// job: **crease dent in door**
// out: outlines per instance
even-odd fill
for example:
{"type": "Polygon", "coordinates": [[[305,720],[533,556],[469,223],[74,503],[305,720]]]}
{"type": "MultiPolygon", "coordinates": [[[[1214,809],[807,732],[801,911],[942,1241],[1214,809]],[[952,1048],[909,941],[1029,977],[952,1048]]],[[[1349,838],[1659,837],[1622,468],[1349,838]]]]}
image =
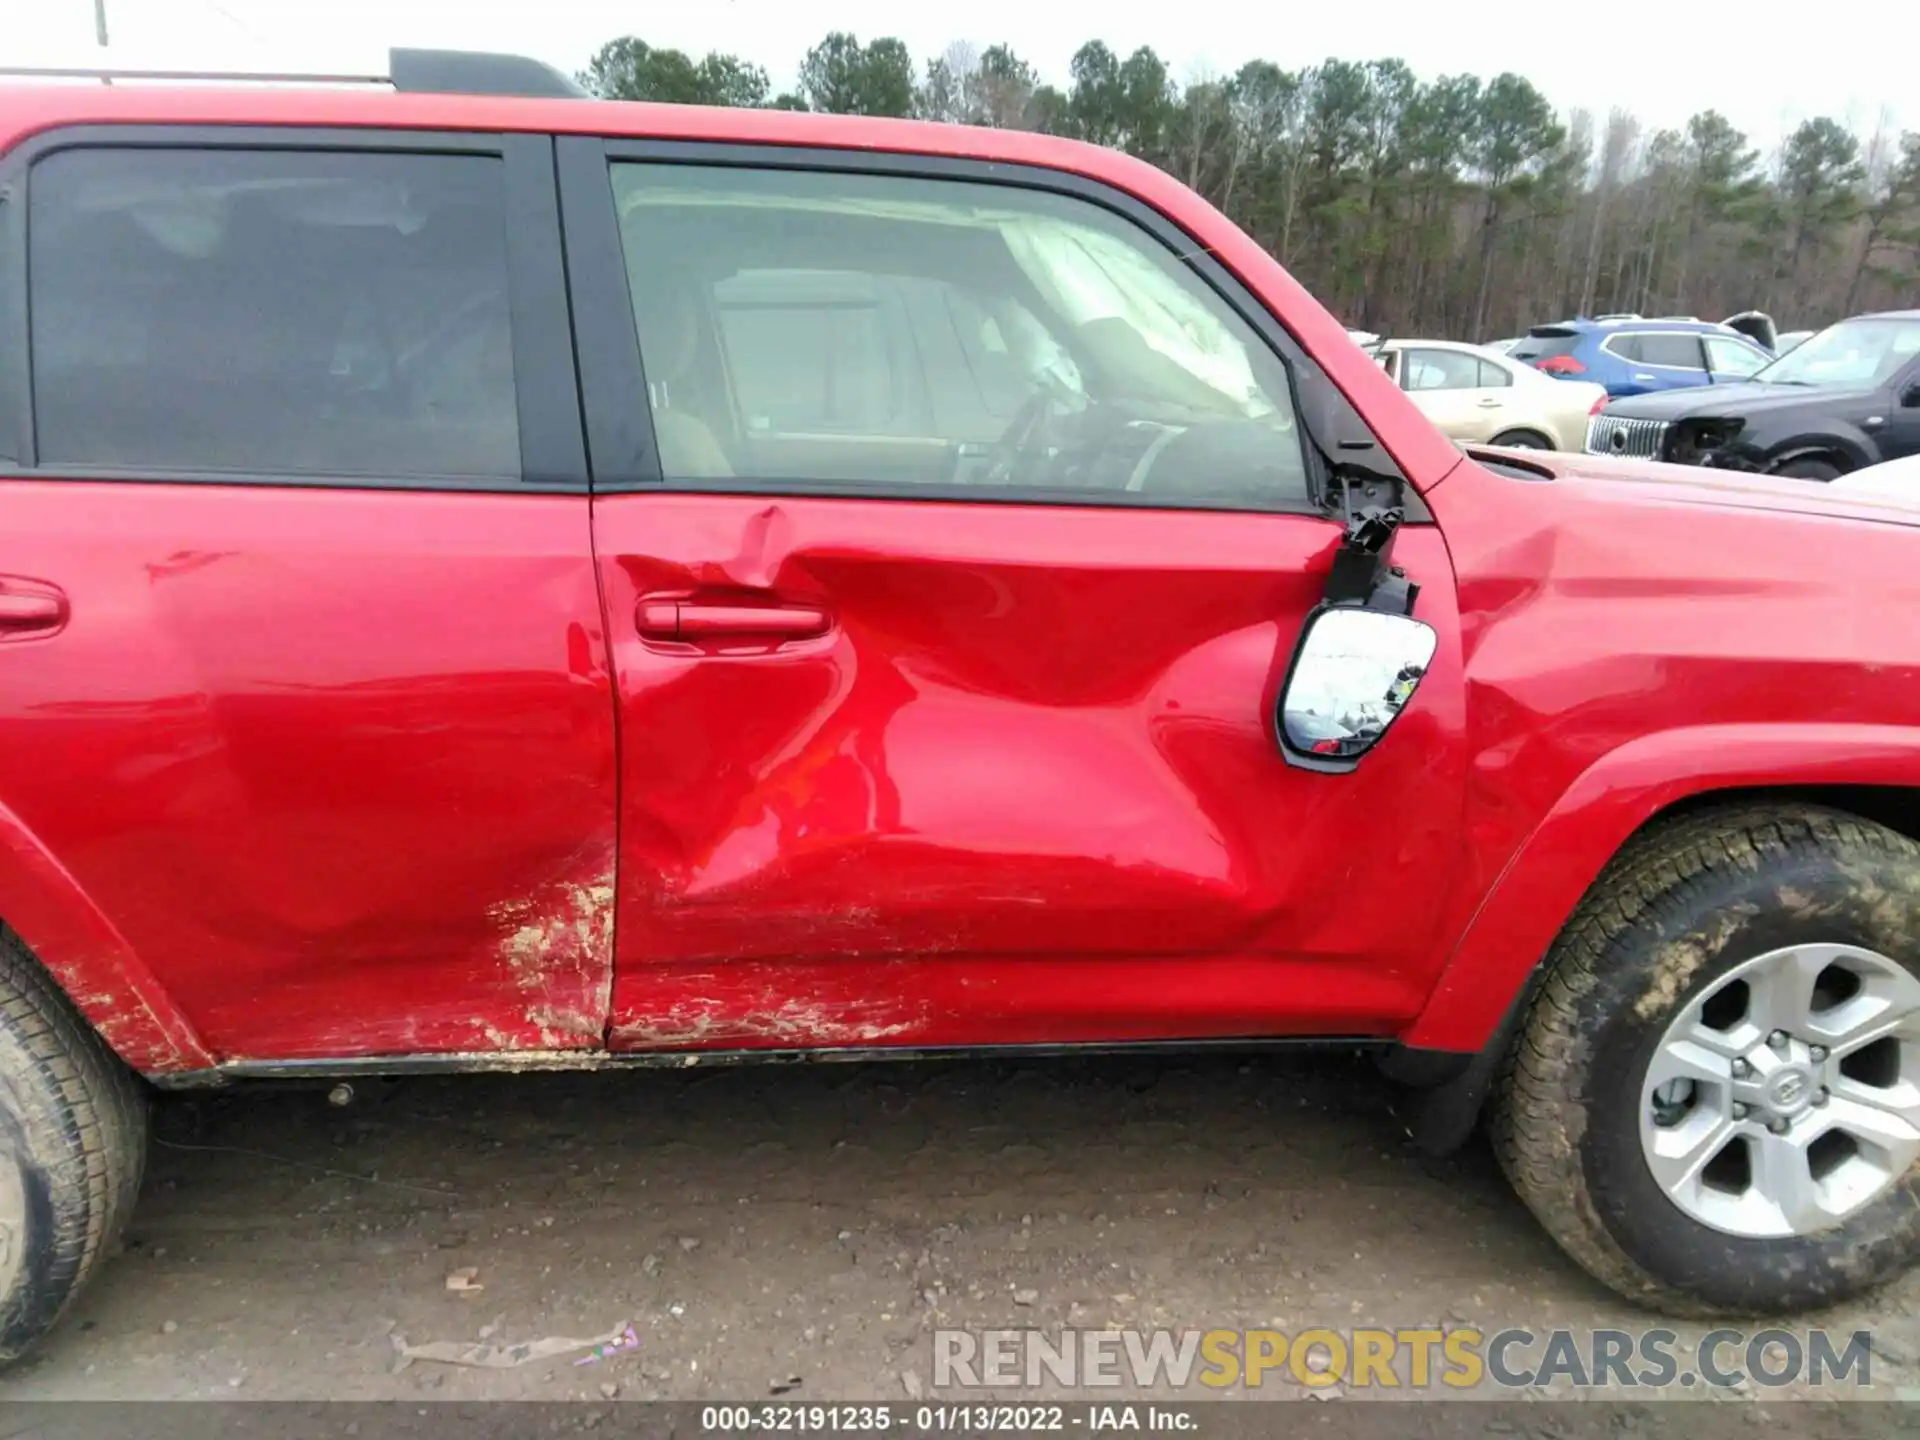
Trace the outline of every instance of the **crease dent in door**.
{"type": "MultiPolygon", "coordinates": [[[[1317,516],[1091,508],[678,494],[617,497],[594,507],[623,718],[619,923],[608,1043],[613,1050],[1016,1043],[1355,1031],[1415,1009],[1431,982],[1422,926],[1447,892],[1462,774],[1432,761],[1458,723],[1453,648],[1387,746],[1339,784],[1283,764],[1271,736],[1271,712],[1300,622],[1318,600],[1337,531],[1317,516]],[[779,646],[714,650],[650,641],[635,614],[645,596],[737,595],[750,580],[757,602],[830,614],[826,632],[779,646]],[[1353,904],[1354,885],[1401,891],[1400,908],[1353,904]]],[[[1422,614],[1448,637],[1454,633],[1444,547],[1427,527],[1402,537],[1401,560],[1426,583],[1422,614]]]]}

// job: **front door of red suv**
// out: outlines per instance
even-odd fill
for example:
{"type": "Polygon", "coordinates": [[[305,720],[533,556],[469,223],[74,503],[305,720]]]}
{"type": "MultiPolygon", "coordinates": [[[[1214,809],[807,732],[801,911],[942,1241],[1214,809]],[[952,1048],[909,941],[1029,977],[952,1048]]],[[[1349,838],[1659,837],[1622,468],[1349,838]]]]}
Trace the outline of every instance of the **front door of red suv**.
{"type": "Polygon", "coordinates": [[[1455,847],[1461,777],[1442,739],[1458,721],[1457,632],[1447,558],[1432,526],[1409,526],[1396,556],[1425,587],[1420,611],[1446,641],[1422,703],[1354,774],[1320,775],[1285,763],[1272,733],[1274,699],[1303,620],[1319,599],[1340,530],[1316,501],[1283,336],[1216,270],[1185,262],[1144,206],[1062,175],[900,159],[562,138],[560,171],[595,478],[595,536],[620,694],[623,834],[611,1043],[618,1048],[910,1047],[1383,1031],[1419,1007],[1423,956],[1455,847]]]}
{"type": "Polygon", "coordinates": [[[6,159],[6,328],[0,346],[0,658],[0,919],[16,928],[135,1065],[168,1069],[182,1057],[153,1042],[155,1014],[188,1060],[267,1061],[600,1046],[610,977],[615,722],[591,554],[587,488],[548,139],[464,134],[120,127],[43,133],[6,159]]]}

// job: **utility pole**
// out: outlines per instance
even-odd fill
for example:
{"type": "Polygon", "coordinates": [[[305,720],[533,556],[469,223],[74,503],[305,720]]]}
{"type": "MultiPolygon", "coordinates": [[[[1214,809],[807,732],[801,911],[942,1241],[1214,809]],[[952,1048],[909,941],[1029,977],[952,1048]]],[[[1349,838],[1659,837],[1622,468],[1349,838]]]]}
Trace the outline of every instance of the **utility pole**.
{"type": "MultiPolygon", "coordinates": [[[[97,45],[104,51],[108,47],[109,41],[106,8],[106,0],[93,0],[93,4],[97,45]]],[[[103,85],[112,85],[111,77],[102,76],[103,85]]]]}

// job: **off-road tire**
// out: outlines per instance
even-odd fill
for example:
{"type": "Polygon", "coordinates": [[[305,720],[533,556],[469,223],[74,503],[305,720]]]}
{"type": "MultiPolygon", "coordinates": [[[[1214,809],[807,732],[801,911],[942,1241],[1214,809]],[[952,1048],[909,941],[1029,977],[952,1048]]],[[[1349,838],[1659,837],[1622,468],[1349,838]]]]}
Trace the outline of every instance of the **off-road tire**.
{"type": "Polygon", "coordinates": [[[114,1057],[13,932],[0,925],[0,1192],[11,1192],[16,1210],[0,1239],[0,1366],[21,1358],[51,1329],[116,1242],[135,1203],[144,1164],[147,1116],[141,1083],[114,1057]]]}
{"type": "Polygon", "coordinates": [[[1488,1126],[1498,1158],[1513,1187],[1554,1239],[1593,1276],[1631,1300],[1672,1315],[1784,1313],[1841,1302],[1897,1277],[1920,1256],[1920,1165],[1841,1225],[1812,1235],[1764,1239],[1738,1237],[1700,1223],[1683,1212],[1653,1180],[1640,1140],[1641,1090],[1649,1061],[1672,1015],[1738,963],[1783,946],[1820,941],[1860,944],[1920,974],[1920,846],[1891,829],[1815,805],[1748,805],[1703,810],[1652,826],[1628,843],[1583,899],[1549,953],[1530,1008],[1504,1058],[1488,1126]]]}

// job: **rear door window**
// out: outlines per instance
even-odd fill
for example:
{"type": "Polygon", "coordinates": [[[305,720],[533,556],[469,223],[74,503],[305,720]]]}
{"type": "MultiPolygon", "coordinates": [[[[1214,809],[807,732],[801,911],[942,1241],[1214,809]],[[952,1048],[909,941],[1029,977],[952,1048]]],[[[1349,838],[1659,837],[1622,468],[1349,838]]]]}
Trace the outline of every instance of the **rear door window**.
{"type": "Polygon", "coordinates": [[[1637,353],[1634,357],[1638,363],[1666,368],[1700,370],[1704,368],[1700,335],[1682,332],[1649,332],[1636,337],[1637,353]]]}
{"type": "Polygon", "coordinates": [[[1447,390],[1476,388],[1482,383],[1478,357],[1458,352],[1429,349],[1412,349],[1402,352],[1403,387],[1409,391],[1447,390]]]}
{"type": "Polygon", "coordinates": [[[29,180],[29,281],[36,436],[42,465],[269,476],[517,478],[521,470],[508,290],[502,161],[485,156],[277,150],[80,148],[55,152],[35,164],[29,180]]]}

